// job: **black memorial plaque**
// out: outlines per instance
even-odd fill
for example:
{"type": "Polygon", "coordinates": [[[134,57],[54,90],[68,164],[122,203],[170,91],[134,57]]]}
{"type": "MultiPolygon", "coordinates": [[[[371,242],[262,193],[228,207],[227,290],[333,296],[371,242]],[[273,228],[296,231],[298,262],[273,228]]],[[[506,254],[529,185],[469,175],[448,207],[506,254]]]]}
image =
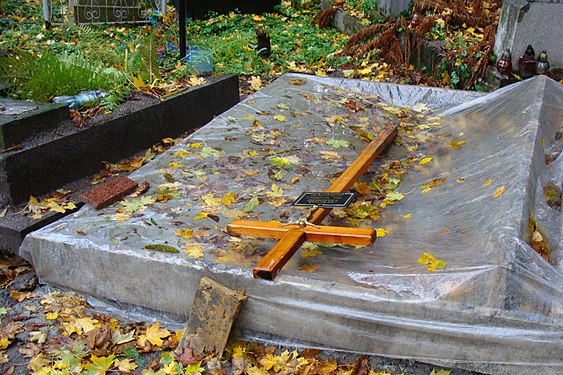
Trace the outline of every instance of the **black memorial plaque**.
{"type": "Polygon", "coordinates": [[[337,192],[304,192],[291,204],[294,206],[317,206],[320,208],[344,208],[348,206],[355,198],[357,194],[356,193],[348,192],[343,193],[337,192]]]}

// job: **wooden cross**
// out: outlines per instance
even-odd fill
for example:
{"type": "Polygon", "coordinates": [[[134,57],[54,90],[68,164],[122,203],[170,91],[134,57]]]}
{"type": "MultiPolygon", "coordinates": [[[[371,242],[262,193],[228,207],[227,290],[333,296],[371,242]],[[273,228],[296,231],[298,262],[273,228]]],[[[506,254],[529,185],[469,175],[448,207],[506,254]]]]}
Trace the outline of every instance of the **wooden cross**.
{"type": "MultiPolygon", "coordinates": [[[[253,270],[254,277],[270,280],[274,279],[278,273],[305,241],[370,246],[375,240],[377,231],[367,228],[351,228],[331,226],[318,226],[330,212],[332,208],[318,208],[312,212],[308,220],[301,219],[297,224],[286,224],[245,220],[236,220],[229,224],[227,228],[228,233],[234,236],[252,236],[279,239],[277,243],[258,263],[253,270]]],[[[335,182],[325,192],[346,192],[351,188],[393,139],[397,134],[397,124],[386,127],[378,134],[335,182]]]]}

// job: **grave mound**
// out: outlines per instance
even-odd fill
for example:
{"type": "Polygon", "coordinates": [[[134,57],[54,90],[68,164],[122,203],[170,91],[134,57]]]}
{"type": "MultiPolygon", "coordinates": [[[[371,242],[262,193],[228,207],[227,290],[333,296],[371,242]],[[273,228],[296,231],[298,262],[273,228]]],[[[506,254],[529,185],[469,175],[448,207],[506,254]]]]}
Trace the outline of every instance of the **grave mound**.
{"type": "Polygon", "coordinates": [[[541,75],[486,95],[472,92],[287,74],[218,117],[129,177],[139,183],[149,181],[150,189],[140,197],[126,199],[101,210],[83,207],[79,212],[27,236],[19,254],[32,262],[40,280],[103,298],[186,317],[201,277],[206,276],[247,295],[236,324],[244,336],[264,339],[281,338],[287,342],[402,358],[496,374],[557,374],[563,371],[560,354],[563,350],[563,277],[561,265],[561,211],[547,204],[543,187],[553,185],[561,189],[563,165],[561,131],[563,115],[563,86],[541,75]],[[398,124],[400,134],[355,186],[359,198],[345,209],[334,210],[322,225],[378,229],[376,243],[365,247],[305,243],[273,281],[252,278],[252,268],[276,241],[251,237],[231,237],[225,229],[235,218],[290,223],[308,213],[289,204],[304,191],[324,191],[387,124],[398,124]]]}

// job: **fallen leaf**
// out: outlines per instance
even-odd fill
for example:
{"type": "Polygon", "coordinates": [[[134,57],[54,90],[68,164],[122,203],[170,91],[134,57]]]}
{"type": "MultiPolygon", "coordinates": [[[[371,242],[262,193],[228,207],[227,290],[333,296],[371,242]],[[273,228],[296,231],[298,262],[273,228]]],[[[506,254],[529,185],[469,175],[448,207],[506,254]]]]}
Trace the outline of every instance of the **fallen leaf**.
{"type": "Polygon", "coordinates": [[[92,355],[90,359],[91,363],[84,365],[84,369],[89,370],[86,375],[105,375],[108,370],[112,367],[115,357],[113,354],[106,357],[99,357],[92,355]]]}
{"type": "Polygon", "coordinates": [[[189,239],[192,238],[193,234],[193,229],[191,228],[187,228],[185,229],[178,229],[173,233],[177,236],[181,237],[185,239],[189,239]]]}
{"type": "Polygon", "coordinates": [[[318,265],[305,265],[298,267],[298,271],[299,270],[303,272],[307,272],[312,273],[316,271],[320,266],[318,265]]]}
{"type": "Polygon", "coordinates": [[[429,272],[433,272],[438,268],[444,268],[446,264],[446,262],[439,260],[434,256],[433,255],[426,252],[425,251],[418,260],[418,263],[426,265],[429,272]]]}
{"type": "Polygon", "coordinates": [[[376,230],[376,234],[378,238],[384,237],[385,235],[389,233],[389,231],[384,229],[385,228],[377,228],[376,230]]]}
{"type": "Polygon", "coordinates": [[[114,364],[115,368],[116,366],[120,372],[125,373],[129,373],[133,371],[139,367],[136,363],[135,364],[131,358],[125,358],[127,359],[119,360],[115,360],[114,364]]]}
{"type": "Polygon", "coordinates": [[[453,149],[458,149],[462,147],[462,146],[466,144],[466,141],[464,140],[452,140],[450,143],[450,148],[453,149]]]}
{"type": "Polygon", "coordinates": [[[434,188],[442,184],[446,179],[447,178],[436,178],[438,179],[431,180],[429,183],[421,185],[422,190],[423,189],[422,193],[424,194],[428,192],[434,188]]]}
{"type": "Polygon", "coordinates": [[[295,79],[297,80],[292,80],[288,82],[292,85],[302,85],[307,81],[300,79],[295,79]]]}
{"type": "Polygon", "coordinates": [[[422,165],[429,163],[432,159],[432,157],[428,157],[424,158],[421,160],[419,164],[422,165]]]}
{"type": "Polygon", "coordinates": [[[253,197],[251,200],[246,203],[243,209],[243,212],[248,213],[252,212],[256,206],[257,207],[260,203],[259,198],[257,197],[253,197]]]}
{"type": "Polygon", "coordinates": [[[484,183],[483,182],[482,187],[485,187],[490,185],[494,180],[493,179],[489,179],[484,183]]]}
{"type": "Polygon", "coordinates": [[[161,347],[163,343],[163,338],[170,336],[170,332],[164,328],[160,328],[160,322],[158,321],[147,329],[145,334],[139,336],[138,341],[140,346],[144,347],[147,341],[156,346],[161,347]]]}
{"type": "Polygon", "coordinates": [[[342,140],[331,139],[326,142],[329,146],[330,145],[335,148],[341,148],[339,147],[345,148],[349,147],[349,142],[342,140]]]}
{"type": "Polygon", "coordinates": [[[200,258],[204,256],[204,248],[201,244],[186,242],[184,242],[185,247],[181,250],[191,258],[200,258]]]}
{"type": "Polygon", "coordinates": [[[412,213],[407,213],[409,214],[405,214],[403,217],[406,219],[408,219],[412,217],[412,213]]]}
{"type": "Polygon", "coordinates": [[[260,76],[251,76],[251,77],[248,81],[249,84],[251,89],[256,91],[261,89],[263,86],[262,80],[261,80],[260,76]]]}
{"type": "Polygon", "coordinates": [[[280,122],[284,122],[287,121],[287,117],[284,115],[278,114],[273,116],[274,119],[280,122]]]}
{"type": "Polygon", "coordinates": [[[506,188],[504,185],[500,187],[495,191],[495,192],[493,196],[494,198],[498,198],[499,197],[505,192],[506,188]]]}

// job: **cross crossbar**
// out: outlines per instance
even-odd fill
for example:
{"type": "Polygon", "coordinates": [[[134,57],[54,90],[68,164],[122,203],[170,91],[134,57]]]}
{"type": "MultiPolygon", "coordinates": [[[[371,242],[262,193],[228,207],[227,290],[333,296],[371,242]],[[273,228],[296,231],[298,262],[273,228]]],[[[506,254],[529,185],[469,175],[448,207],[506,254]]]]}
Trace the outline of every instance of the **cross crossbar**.
{"type": "MultiPolygon", "coordinates": [[[[330,212],[331,208],[318,208],[312,214],[308,221],[301,225],[297,224],[291,225],[269,222],[242,220],[236,220],[229,224],[227,228],[229,234],[236,236],[243,235],[278,239],[278,243],[258,263],[253,270],[253,277],[272,280],[305,241],[360,245],[371,245],[375,241],[376,231],[372,229],[360,228],[352,228],[325,226],[318,226],[330,212]]],[[[367,170],[374,161],[396,136],[397,132],[397,125],[391,125],[383,129],[368,145],[362,152],[331,186],[326,192],[347,192],[367,170]]]]}

